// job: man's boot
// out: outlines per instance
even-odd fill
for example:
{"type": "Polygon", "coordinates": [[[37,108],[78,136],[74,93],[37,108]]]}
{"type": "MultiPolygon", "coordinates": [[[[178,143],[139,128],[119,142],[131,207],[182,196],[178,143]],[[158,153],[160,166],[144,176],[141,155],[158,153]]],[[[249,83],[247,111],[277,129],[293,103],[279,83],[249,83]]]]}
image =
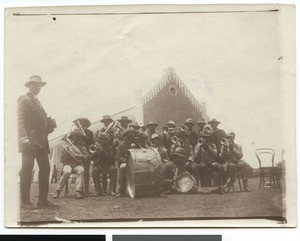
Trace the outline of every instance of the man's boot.
{"type": "Polygon", "coordinates": [[[248,181],[249,180],[245,179],[243,181],[243,187],[245,192],[251,192],[252,191],[248,186],[248,181]]]}

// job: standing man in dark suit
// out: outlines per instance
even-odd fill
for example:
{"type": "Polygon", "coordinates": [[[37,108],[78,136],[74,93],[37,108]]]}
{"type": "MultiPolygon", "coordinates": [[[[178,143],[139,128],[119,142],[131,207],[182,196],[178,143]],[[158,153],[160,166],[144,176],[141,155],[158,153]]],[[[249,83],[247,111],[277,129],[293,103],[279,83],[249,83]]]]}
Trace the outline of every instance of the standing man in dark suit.
{"type": "Polygon", "coordinates": [[[48,199],[49,184],[50,166],[48,156],[49,152],[48,134],[52,132],[56,126],[55,121],[48,117],[44,109],[38,99],[38,95],[42,87],[46,85],[46,82],[43,82],[40,76],[33,75],[25,85],[30,90],[26,95],[22,95],[18,100],[18,130],[19,150],[22,154],[22,166],[20,174],[21,207],[26,208],[33,208],[33,205],[30,200],[30,192],[32,172],[34,165],[34,160],[37,160],[39,167],[39,199],[36,206],[43,207],[55,206],[48,199]]]}

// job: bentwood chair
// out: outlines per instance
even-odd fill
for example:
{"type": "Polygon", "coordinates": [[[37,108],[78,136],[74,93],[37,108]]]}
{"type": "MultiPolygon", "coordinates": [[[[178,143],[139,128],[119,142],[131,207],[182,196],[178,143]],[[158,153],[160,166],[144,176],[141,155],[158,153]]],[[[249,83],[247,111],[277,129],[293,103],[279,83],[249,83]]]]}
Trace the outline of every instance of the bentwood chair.
{"type": "Polygon", "coordinates": [[[264,188],[266,183],[267,178],[269,177],[269,182],[270,188],[276,188],[276,184],[277,170],[278,168],[274,166],[275,151],[271,148],[260,148],[255,151],[255,154],[258,160],[259,164],[260,178],[259,189],[264,188]]]}

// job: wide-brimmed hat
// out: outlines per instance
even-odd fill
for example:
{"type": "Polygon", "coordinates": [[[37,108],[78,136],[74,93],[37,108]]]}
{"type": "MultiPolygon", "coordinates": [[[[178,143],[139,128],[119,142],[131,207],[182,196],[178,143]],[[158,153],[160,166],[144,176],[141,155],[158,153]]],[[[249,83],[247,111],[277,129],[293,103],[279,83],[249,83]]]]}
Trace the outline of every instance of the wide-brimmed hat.
{"type": "Polygon", "coordinates": [[[89,119],[87,118],[82,117],[78,118],[72,122],[77,122],[78,120],[81,124],[84,123],[85,123],[85,125],[87,128],[91,126],[91,123],[89,119]]]}
{"type": "Polygon", "coordinates": [[[117,120],[120,122],[125,122],[130,123],[133,121],[131,120],[126,116],[122,116],[117,120]]]}
{"type": "Polygon", "coordinates": [[[155,133],[151,135],[151,139],[149,140],[157,139],[161,140],[161,137],[157,134],[155,133]]]}
{"type": "Polygon", "coordinates": [[[189,118],[187,119],[186,120],[184,123],[186,126],[186,124],[190,124],[194,125],[194,124],[191,118],[189,118]]]}
{"type": "Polygon", "coordinates": [[[212,120],[207,123],[210,124],[215,123],[219,124],[222,123],[216,120],[218,119],[214,118],[212,120]]]}
{"type": "Polygon", "coordinates": [[[202,118],[200,118],[197,123],[198,124],[206,124],[205,120],[202,118]]]}
{"type": "Polygon", "coordinates": [[[159,125],[154,121],[149,121],[149,123],[145,126],[148,127],[151,125],[156,127],[159,125]]]}
{"type": "Polygon", "coordinates": [[[166,126],[170,127],[171,126],[175,128],[176,126],[175,122],[171,120],[167,122],[166,125],[166,126]]]}
{"type": "Polygon", "coordinates": [[[31,83],[37,83],[42,87],[46,85],[46,82],[43,82],[41,77],[37,75],[33,75],[28,79],[30,80],[25,83],[25,87],[29,87],[31,83]]]}
{"type": "Polygon", "coordinates": [[[131,128],[128,128],[124,131],[123,135],[124,137],[128,136],[128,134],[138,135],[136,134],[139,133],[135,130],[131,128]]]}
{"type": "Polygon", "coordinates": [[[131,127],[136,127],[140,128],[141,126],[135,121],[133,122],[128,126],[131,127]]]}
{"type": "Polygon", "coordinates": [[[174,156],[179,156],[184,158],[187,159],[186,153],[185,149],[181,147],[177,147],[174,152],[173,155],[174,156]]]}
{"type": "Polygon", "coordinates": [[[99,121],[103,123],[104,122],[109,121],[110,122],[114,120],[108,115],[104,115],[102,119],[99,121]]]}

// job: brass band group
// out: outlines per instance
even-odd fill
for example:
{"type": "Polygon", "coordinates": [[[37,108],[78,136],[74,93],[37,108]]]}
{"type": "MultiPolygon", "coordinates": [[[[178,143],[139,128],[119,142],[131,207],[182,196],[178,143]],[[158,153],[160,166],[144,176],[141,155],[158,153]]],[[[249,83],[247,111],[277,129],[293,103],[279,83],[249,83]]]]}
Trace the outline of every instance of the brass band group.
{"type": "MultiPolygon", "coordinates": [[[[118,197],[126,196],[132,187],[127,183],[132,183],[130,171],[135,176],[133,165],[137,165],[141,159],[151,167],[148,171],[154,172],[155,175],[144,176],[147,181],[158,187],[158,193],[163,194],[179,192],[184,193],[200,192],[204,189],[211,190],[221,194],[233,192],[237,171],[239,171],[243,180],[243,191],[252,191],[248,186],[247,175],[247,164],[242,160],[243,154],[241,146],[235,143],[235,132],[227,133],[218,127],[221,122],[214,118],[206,123],[204,119],[194,120],[189,118],[184,121],[184,125],[178,127],[172,119],[165,123],[158,123],[151,121],[144,126],[140,126],[137,122],[130,120],[126,115],[114,120],[108,115],[104,115],[101,120],[105,127],[94,132],[89,129],[91,123],[89,119],[84,117],[73,120],[77,128],[62,138],[63,146],[59,159],[63,166],[61,176],[54,194],[53,199],[59,198],[61,192],[72,174],[76,174],[75,193],[75,198],[81,199],[86,195],[91,195],[89,184],[91,174],[93,178],[95,196],[110,195],[118,197]],[[139,150],[141,158],[132,154],[139,150]],[[92,163],[92,173],[89,172],[92,163]],[[197,124],[198,128],[194,128],[197,124]]],[[[18,99],[18,124],[20,149],[22,156],[21,180],[20,184],[21,192],[21,202],[24,207],[31,207],[30,195],[31,175],[35,158],[39,165],[39,197],[38,206],[49,206],[54,205],[48,200],[50,164],[48,159],[49,149],[47,137],[54,129],[55,123],[47,115],[37,97],[42,86],[46,84],[39,76],[32,76],[25,86],[29,88],[29,92],[18,99]]],[[[143,172],[133,181],[138,185],[142,184],[143,172]]],[[[143,186],[145,190],[150,188],[143,186]]],[[[145,167],[145,163],[140,165],[145,167]]]]}

